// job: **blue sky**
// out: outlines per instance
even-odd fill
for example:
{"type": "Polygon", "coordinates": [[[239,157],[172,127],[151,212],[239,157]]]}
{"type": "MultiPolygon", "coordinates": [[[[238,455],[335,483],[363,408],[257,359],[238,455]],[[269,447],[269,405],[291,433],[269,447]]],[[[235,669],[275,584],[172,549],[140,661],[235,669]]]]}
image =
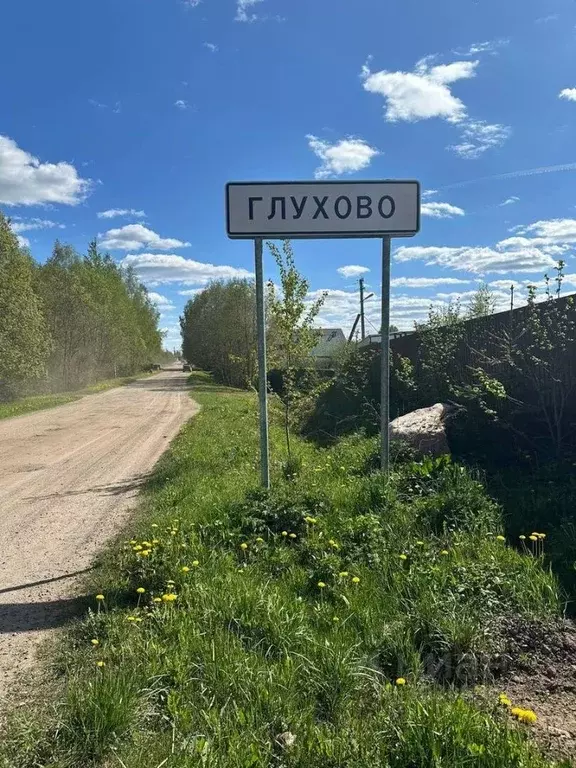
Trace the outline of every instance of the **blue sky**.
{"type": "MultiPolygon", "coordinates": [[[[187,295],[213,278],[252,273],[252,244],[226,239],[224,215],[224,184],[230,180],[417,178],[426,192],[419,236],[394,242],[392,318],[403,329],[425,316],[431,301],[444,302],[474,290],[480,279],[492,284],[500,307],[507,303],[506,285],[538,281],[560,256],[567,262],[567,289],[576,289],[576,197],[572,191],[576,180],[576,7],[572,0],[505,2],[501,0],[405,0],[401,3],[366,0],[82,0],[8,0],[2,10],[4,33],[0,59],[3,81],[0,120],[0,207],[39,261],[46,259],[56,236],[83,251],[95,235],[117,260],[133,264],[159,303],[170,346],[178,342],[177,319],[187,295]]],[[[376,240],[297,241],[295,259],[315,291],[331,291],[321,317],[324,324],[349,328],[358,309],[357,280],[362,271],[372,290],[379,293],[379,246],[376,240]]],[[[378,302],[371,300],[368,331],[378,324],[378,302]]],[[[274,278],[273,265],[268,257],[265,272],[274,278]]]]}

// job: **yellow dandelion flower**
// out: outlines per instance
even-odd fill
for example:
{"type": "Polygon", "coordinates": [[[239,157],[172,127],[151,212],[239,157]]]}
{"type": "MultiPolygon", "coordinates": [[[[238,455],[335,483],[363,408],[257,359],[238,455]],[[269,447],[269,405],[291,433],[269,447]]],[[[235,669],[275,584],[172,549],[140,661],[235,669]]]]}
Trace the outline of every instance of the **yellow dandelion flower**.
{"type": "Polygon", "coordinates": [[[337,623],[338,621],[339,623],[340,619],[338,616],[334,616],[332,620],[332,621],[337,623]]]}
{"type": "Polygon", "coordinates": [[[198,567],[200,563],[199,562],[198,560],[195,560],[191,562],[193,567],[198,567]]]}
{"type": "Polygon", "coordinates": [[[155,597],[154,599],[153,597],[153,602],[156,603],[161,603],[162,601],[163,600],[159,597],[155,597]]]}
{"type": "Polygon", "coordinates": [[[343,578],[348,577],[349,573],[348,571],[341,571],[339,574],[339,576],[343,578]]]}
{"type": "Polygon", "coordinates": [[[544,533],[539,533],[538,536],[538,538],[542,539],[546,538],[546,534],[544,533]]]}
{"type": "Polygon", "coordinates": [[[167,603],[176,601],[177,597],[177,595],[173,593],[167,593],[162,595],[162,601],[167,603]]]}
{"type": "Polygon", "coordinates": [[[444,556],[449,555],[449,551],[447,550],[442,550],[440,554],[444,556]]]}
{"type": "Polygon", "coordinates": [[[500,541],[504,542],[506,540],[504,535],[499,535],[496,537],[498,541],[500,541]]]}
{"type": "Polygon", "coordinates": [[[127,621],[132,622],[134,622],[136,618],[137,617],[132,616],[128,616],[127,619],[127,621]]]}
{"type": "Polygon", "coordinates": [[[289,538],[294,539],[298,538],[296,537],[298,536],[294,533],[290,533],[289,536],[289,538]]]}
{"type": "Polygon", "coordinates": [[[525,535],[521,535],[519,536],[520,540],[525,540],[526,538],[526,536],[525,535]]]}
{"type": "Polygon", "coordinates": [[[246,550],[248,549],[248,544],[244,542],[240,544],[240,548],[245,551],[246,550]]]}
{"type": "Polygon", "coordinates": [[[523,712],[522,708],[518,707],[513,707],[511,710],[511,714],[514,716],[518,716],[523,712]]]}
{"type": "Polygon", "coordinates": [[[90,641],[93,646],[97,646],[101,643],[100,642],[98,639],[94,638],[95,639],[91,639],[91,641],[90,641]]]}
{"type": "Polygon", "coordinates": [[[105,662],[101,660],[99,660],[96,662],[96,666],[101,668],[105,666],[105,662]]]}
{"type": "Polygon", "coordinates": [[[288,532],[284,530],[284,531],[281,532],[281,534],[283,537],[287,537],[288,536],[288,532]]]}
{"type": "Polygon", "coordinates": [[[138,552],[142,550],[143,548],[143,546],[139,544],[133,547],[133,551],[138,552]]]}
{"type": "Polygon", "coordinates": [[[146,550],[142,550],[139,554],[143,557],[147,557],[151,554],[151,550],[149,549],[144,549],[146,550]]]}
{"type": "Polygon", "coordinates": [[[177,530],[176,529],[172,529],[170,532],[172,536],[176,535],[177,534],[177,530]]]}
{"type": "Polygon", "coordinates": [[[95,597],[95,599],[99,601],[103,601],[105,598],[103,594],[97,594],[95,597]]]}
{"type": "Polygon", "coordinates": [[[257,543],[264,543],[264,539],[261,537],[257,537],[256,540],[257,543]]]}
{"type": "Polygon", "coordinates": [[[326,587],[326,583],[322,581],[319,581],[317,584],[317,586],[321,589],[325,588],[326,587]]]}
{"type": "Polygon", "coordinates": [[[144,547],[148,549],[152,547],[152,542],[144,541],[142,543],[144,547]]]}
{"type": "Polygon", "coordinates": [[[144,594],[146,591],[144,587],[140,587],[136,589],[136,592],[139,594],[144,594]]]}
{"type": "Polygon", "coordinates": [[[404,561],[407,560],[407,555],[403,553],[399,555],[400,559],[404,561]]]}
{"type": "Polygon", "coordinates": [[[530,535],[529,537],[530,541],[534,541],[532,542],[538,541],[538,537],[535,535],[530,535]]]}
{"type": "Polygon", "coordinates": [[[420,540],[415,543],[419,546],[424,546],[425,542],[420,540]]]}
{"type": "Polygon", "coordinates": [[[352,579],[352,583],[357,584],[360,582],[360,578],[358,576],[354,576],[352,579]]]}
{"type": "Polygon", "coordinates": [[[128,542],[132,545],[136,545],[137,544],[137,540],[133,539],[128,542]]]}
{"type": "Polygon", "coordinates": [[[161,542],[160,541],[159,539],[153,539],[152,542],[152,544],[157,545],[161,542]]]}
{"type": "Polygon", "coordinates": [[[531,725],[537,722],[538,718],[535,712],[531,710],[523,710],[521,714],[517,718],[522,722],[531,725]]]}
{"type": "Polygon", "coordinates": [[[400,677],[395,680],[397,686],[402,686],[406,685],[406,680],[402,677],[400,677]]]}
{"type": "Polygon", "coordinates": [[[512,706],[512,703],[508,696],[504,693],[499,694],[499,703],[505,706],[510,707],[512,706]]]}
{"type": "Polygon", "coordinates": [[[190,571],[190,567],[186,566],[183,566],[181,569],[182,572],[184,573],[188,573],[190,571]]]}

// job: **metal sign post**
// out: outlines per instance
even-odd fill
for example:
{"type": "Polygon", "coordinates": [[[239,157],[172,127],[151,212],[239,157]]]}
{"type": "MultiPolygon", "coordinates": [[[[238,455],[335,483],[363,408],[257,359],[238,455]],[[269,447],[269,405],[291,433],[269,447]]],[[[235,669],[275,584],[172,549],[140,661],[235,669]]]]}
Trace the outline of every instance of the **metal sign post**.
{"type": "Polygon", "coordinates": [[[389,333],[390,317],[390,273],[391,251],[391,239],[388,235],[382,239],[382,286],[381,309],[381,390],[380,394],[381,414],[381,469],[386,476],[389,472],[389,387],[390,353],[389,333]]]}
{"type": "Polygon", "coordinates": [[[390,277],[391,237],[408,237],[417,234],[420,226],[420,182],[409,180],[372,181],[258,182],[232,182],[226,185],[226,216],[228,237],[235,239],[254,239],[255,247],[259,380],[261,463],[262,485],[269,487],[269,471],[265,315],[263,284],[262,238],[280,239],[295,238],[382,238],[381,417],[381,469],[386,474],[389,469],[389,361],[390,277]]]}
{"type": "Polygon", "coordinates": [[[267,398],[267,376],[266,343],[265,307],[263,277],[263,244],[261,238],[255,238],[254,242],[255,262],[257,331],[258,343],[258,378],[260,422],[261,481],[264,488],[270,488],[269,461],[268,419],[267,398]]]}

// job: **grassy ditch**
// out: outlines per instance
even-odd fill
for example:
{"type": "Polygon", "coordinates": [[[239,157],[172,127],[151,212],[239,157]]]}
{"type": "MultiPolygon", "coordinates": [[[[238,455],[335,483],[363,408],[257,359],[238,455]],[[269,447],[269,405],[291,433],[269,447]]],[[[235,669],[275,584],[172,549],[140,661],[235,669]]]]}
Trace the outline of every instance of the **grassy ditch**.
{"type": "Polygon", "coordinates": [[[142,374],[137,376],[121,377],[102,381],[80,390],[64,393],[40,395],[35,395],[0,404],[0,420],[51,408],[78,400],[87,395],[102,392],[115,387],[122,386],[133,383],[147,374],[142,374]]]}
{"type": "MultiPolygon", "coordinates": [[[[530,738],[530,715],[513,714],[507,703],[478,692],[478,684],[495,674],[500,642],[499,621],[507,617],[547,618],[559,613],[556,580],[545,570],[535,548],[522,554],[503,540],[500,513],[472,475],[446,461],[398,464],[389,485],[373,472],[375,442],[352,437],[325,451],[294,439],[300,473],[293,481],[284,480],[279,462],[274,464],[275,490],[268,496],[258,490],[256,402],[252,394],[211,388],[205,379],[193,374],[193,394],[203,406],[158,466],[128,539],[111,548],[92,585],[91,613],[70,630],[55,665],[62,687],[57,700],[24,716],[21,708],[6,729],[0,751],[0,765],[12,768],[82,768],[93,765],[126,768],[243,768],[277,766],[289,768],[548,768],[554,764],[540,755],[530,738]]],[[[283,456],[282,428],[271,427],[273,457],[283,456]]]]}

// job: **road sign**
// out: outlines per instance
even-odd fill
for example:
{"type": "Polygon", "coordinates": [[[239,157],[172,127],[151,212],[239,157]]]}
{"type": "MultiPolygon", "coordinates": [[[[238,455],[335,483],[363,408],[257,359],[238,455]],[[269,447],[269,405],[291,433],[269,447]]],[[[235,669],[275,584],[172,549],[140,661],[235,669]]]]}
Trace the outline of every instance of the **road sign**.
{"type": "Polygon", "coordinates": [[[389,470],[389,346],[391,237],[414,236],[420,230],[420,183],[412,180],[381,181],[247,182],[231,182],[226,185],[227,234],[230,238],[254,240],[255,256],[259,377],[261,469],[262,484],[268,489],[270,483],[268,437],[265,313],[263,289],[263,271],[262,238],[382,238],[381,373],[381,469],[386,476],[389,470]]]}
{"type": "Polygon", "coordinates": [[[260,237],[281,238],[373,238],[387,236],[401,237],[415,235],[420,229],[420,182],[407,180],[388,181],[328,181],[306,182],[231,182],[226,186],[227,230],[229,238],[252,239],[260,237]]]}

